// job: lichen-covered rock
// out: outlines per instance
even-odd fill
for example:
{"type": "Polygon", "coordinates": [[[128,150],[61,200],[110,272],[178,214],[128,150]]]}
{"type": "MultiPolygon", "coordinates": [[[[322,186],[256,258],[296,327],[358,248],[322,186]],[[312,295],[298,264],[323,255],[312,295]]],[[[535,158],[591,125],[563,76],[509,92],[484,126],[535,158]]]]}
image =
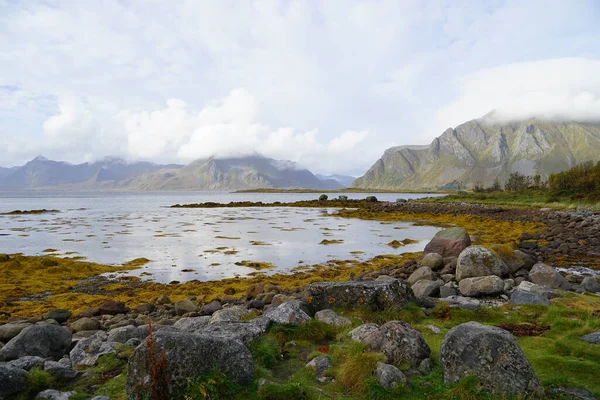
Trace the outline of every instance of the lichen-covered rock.
{"type": "Polygon", "coordinates": [[[490,250],[500,258],[508,268],[510,273],[514,273],[519,270],[525,267],[526,264],[521,251],[517,252],[507,245],[490,245],[490,250]]]}
{"type": "Polygon", "coordinates": [[[221,322],[229,322],[240,321],[243,316],[249,314],[249,310],[245,307],[239,306],[231,306],[233,307],[224,308],[220,310],[215,312],[212,316],[210,320],[210,324],[221,322]]]}
{"type": "Polygon", "coordinates": [[[57,361],[70,351],[72,336],[71,332],[65,328],[53,325],[34,325],[24,329],[15,337],[8,342],[0,351],[0,359],[2,356],[6,360],[12,360],[27,356],[38,356],[44,358],[51,358],[57,361]]]}
{"type": "Polygon", "coordinates": [[[571,286],[565,278],[557,271],[552,267],[542,263],[536,263],[532,268],[529,274],[530,279],[533,283],[550,288],[555,289],[569,290],[571,286]]]}
{"type": "Polygon", "coordinates": [[[341,326],[346,325],[350,325],[353,323],[349,319],[339,315],[335,311],[328,309],[323,310],[319,311],[315,314],[315,319],[330,325],[341,326]]]}
{"type": "Polygon", "coordinates": [[[432,281],[436,279],[436,277],[432,270],[429,266],[422,266],[413,272],[406,281],[411,286],[415,283],[420,280],[432,280],[432,281]]]}
{"type": "Polygon", "coordinates": [[[45,361],[43,367],[44,371],[49,373],[58,381],[63,381],[61,382],[69,381],[74,379],[78,376],[78,372],[63,364],[55,361],[45,361]]]}
{"type": "Polygon", "coordinates": [[[434,237],[426,246],[423,252],[424,256],[430,253],[436,253],[444,257],[458,256],[464,249],[471,245],[471,241],[469,235],[463,228],[457,227],[453,228],[449,228],[439,231],[434,237]]]}
{"type": "Polygon", "coordinates": [[[311,320],[311,317],[301,308],[300,301],[295,301],[291,300],[281,304],[274,308],[269,309],[264,315],[264,317],[278,324],[286,324],[299,325],[311,320]]]}
{"type": "Polygon", "coordinates": [[[317,311],[335,306],[355,308],[353,307],[367,306],[373,310],[396,309],[402,309],[406,303],[414,298],[412,291],[408,288],[404,282],[400,280],[386,280],[384,281],[362,281],[340,282],[322,282],[309,285],[306,290],[306,301],[312,305],[317,311]]]}
{"type": "Polygon", "coordinates": [[[114,342],[108,342],[107,339],[108,335],[104,332],[101,331],[89,337],[79,340],[70,353],[70,358],[73,364],[74,365],[87,366],[91,366],[95,365],[99,357],[105,354],[114,353],[116,352],[115,348],[121,343],[114,342]]]}
{"type": "Polygon", "coordinates": [[[440,358],[444,371],[444,379],[446,383],[454,383],[470,375],[475,375],[479,383],[485,390],[504,396],[516,396],[539,395],[544,391],[527,358],[520,348],[514,337],[507,331],[496,327],[488,326],[475,322],[469,322],[457,326],[450,330],[443,339],[441,347],[440,358]]]}
{"type": "Polygon", "coordinates": [[[372,323],[367,323],[362,325],[361,325],[349,332],[347,336],[349,336],[352,340],[360,342],[364,342],[365,338],[374,332],[378,331],[379,325],[372,323]]]}
{"type": "Polygon", "coordinates": [[[379,352],[383,353],[387,358],[388,363],[414,368],[418,367],[423,359],[429,358],[430,350],[422,335],[408,324],[402,321],[389,321],[381,326],[377,331],[373,332],[365,337],[361,341],[366,344],[367,350],[379,352]]]}
{"type": "Polygon", "coordinates": [[[499,277],[505,277],[509,272],[509,270],[505,263],[495,254],[486,248],[481,246],[470,246],[461,252],[457,260],[456,275],[456,280],[460,282],[463,279],[468,278],[495,275],[499,277]]]}
{"type": "Polygon", "coordinates": [[[440,291],[440,287],[443,286],[443,281],[437,280],[435,281],[422,279],[414,283],[411,287],[413,292],[416,297],[434,297],[439,295],[440,291]]]}
{"type": "Polygon", "coordinates": [[[198,329],[193,333],[201,334],[205,334],[242,341],[243,343],[248,344],[266,333],[272,322],[268,317],[261,317],[248,321],[226,322],[221,322],[207,325],[198,329]]]}
{"type": "Polygon", "coordinates": [[[0,364],[0,399],[4,399],[17,393],[25,388],[27,384],[27,374],[25,370],[6,364],[0,364]]]}
{"type": "Polygon", "coordinates": [[[173,327],[178,329],[184,332],[192,332],[197,331],[209,324],[211,316],[202,316],[198,317],[188,317],[182,318],[177,321],[173,324],[173,327]]]}
{"type": "MultiPolygon", "coordinates": [[[[233,382],[241,385],[245,385],[251,382],[254,376],[254,366],[251,353],[241,341],[229,338],[206,334],[191,334],[174,331],[164,330],[154,333],[155,358],[163,351],[166,357],[166,377],[168,381],[168,398],[182,398],[189,381],[200,377],[208,372],[215,371],[223,373],[233,382]]],[[[129,360],[127,382],[127,392],[130,399],[144,399],[149,395],[148,386],[151,381],[148,347],[143,343],[135,349],[129,360]]]]}
{"type": "Polygon", "coordinates": [[[499,294],[504,291],[504,282],[500,277],[493,275],[485,276],[462,279],[459,283],[459,291],[464,296],[471,297],[475,297],[499,294]]]}
{"type": "Polygon", "coordinates": [[[374,376],[378,383],[384,388],[389,390],[393,389],[398,386],[405,385],[408,381],[406,376],[402,372],[402,371],[393,365],[378,362],[376,368],[374,372],[374,376]]]}

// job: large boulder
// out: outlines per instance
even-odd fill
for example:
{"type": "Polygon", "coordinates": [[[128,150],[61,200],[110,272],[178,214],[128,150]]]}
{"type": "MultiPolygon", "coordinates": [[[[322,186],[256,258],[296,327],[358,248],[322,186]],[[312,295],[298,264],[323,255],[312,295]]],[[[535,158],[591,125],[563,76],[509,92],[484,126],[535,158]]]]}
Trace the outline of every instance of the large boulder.
{"type": "Polygon", "coordinates": [[[248,344],[266,333],[272,322],[269,318],[263,317],[247,321],[221,322],[213,324],[209,324],[195,331],[196,334],[205,334],[234,340],[238,340],[246,344],[248,344]]]}
{"type": "Polygon", "coordinates": [[[279,305],[279,306],[271,308],[264,314],[264,317],[278,324],[284,324],[299,325],[307,322],[311,320],[311,318],[301,307],[301,302],[297,300],[295,301],[288,301],[279,305]]]}
{"type": "Polygon", "coordinates": [[[208,316],[192,317],[185,317],[180,319],[173,324],[173,327],[178,329],[184,332],[192,332],[197,331],[209,324],[212,316],[208,316]]]}
{"type": "Polygon", "coordinates": [[[27,374],[25,370],[6,364],[0,364],[0,399],[4,399],[17,393],[27,387],[27,374]]]}
{"type": "Polygon", "coordinates": [[[241,306],[231,306],[233,307],[224,308],[220,310],[215,312],[210,319],[210,323],[225,322],[230,322],[239,321],[245,316],[251,312],[245,307],[241,306]]]}
{"type": "Polygon", "coordinates": [[[495,275],[501,277],[506,276],[509,272],[509,270],[505,263],[495,254],[486,248],[481,246],[470,246],[461,252],[457,260],[456,275],[456,280],[460,282],[463,279],[468,278],[495,275]]]}
{"type": "Polygon", "coordinates": [[[464,296],[471,297],[475,297],[493,295],[502,293],[504,290],[504,282],[500,277],[493,275],[488,276],[476,277],[462,279],[459,283],[459,291],[464,296]]]}
{"type": "Polygon", "coordinates": [[[566,279],[557,271],[554,268],[543,263],[536,263],[532,268],[529,274],[530,279],[533,283],[550,288],[555,289],[570,290],[570,285],[566,279]]]}
{"type": "Polygon", "coordinates": [[[427,254],[421,259],[420,264],[422,266],[426,266],[436,271],[442,268],[444,264],[443,256],[437,253],[433,252],[427,254]]]}
{"type": "Polygon", "coordinates": [[[38,356],[44,358],[51,358],[58,361],[64,355],[68,353],[70,349],[72,338],[71,332],[65,328],[53,325],[34,325],[24,329],[15,337],[8,342],[0,351],[0,358],[4,357],[6,361],[20,358],[26,356],[38,356]]]}
{"type": "Polygon", "coordinates": [[[530,364],[512,334],[505,330],[496,327],[488,326],[475,322],[468,322],[455,327],[448,332],[441,343],[440,359],[444,370],[444,379],[446,383],[455,383],[468,376],[474,375],[483,389],[501,396],[525,397],[529,395],[541,395],[543,389],[530,364]]]}
{"type": "Polygon", "coordinates": [[[353,307],[367,306],[373,310],[396,309],[402,309],[406,303],[414,298],[412,291],[406,285],[402,280],[394,280],[372,281],[328,282],[313,283],[306,288],[306,301],[311,304],[317,311],[335,306],[355,308],[353,307]]]}
{"type": "Polygon", "coordinates": [[[448,228],[438,232],[430,242],[426,246],[423,252],[424,256],[430,253],[435,253],[439,254],[443,257],[456,257],[466,248],[472,244],[469,236],[464,228],[456,227],[454,228],[448,228]]]}
{"type": "Polygon", "coordinates": [[[143,340],[148,336],[149,328],[145,325],[136,327],[132,325],[128,325],[126,326],[120,327],[110,330],[108,333],[107,341],[112,342],[124,343],[133,338],[143,340]]]}
{"type": "Polygon", "coordinates": [[[525,267],[526,264],[523,255],[524,253],[516,251],[507,245],[490,245],[490,250],[500,258],[508,268],[510,273],[514,273],[519,270],[525,267]]]}
{"type": "Polygon", "coordinates": [[[241,341],[209,334],[191,334],[174,331],[165,330],[154,333],[154,354],[149,356],[149,347],[144,343],[138,346],[129,360],[127,382],[127,392],[130,399],[140,399],[147,398],[149,394],[149,387],[152,383],[151,368],[151,360],[155,360],[160,363],[161,353],[165,355],[166,362],[163,379],[168,383],[164,395],[168,398],[182,398],[189,381],[196,379],[209,372],[216,371],[223,373],[233,382],[241,385],[245,385],[251,382],[254,376],[254,367],[251,353],[241,341]]]}
{"type": "Polygon", "coordinates": [[[416,297],[433,297],[438,296],[440,292],[440,288],[444,283],[440,280],[435,281],[423,279],[418,281],[411,286],[413,292],[416,297]]]}
{"type": "Polygon", "coordinates": [[[379,352],[383,353],[387,358],[387,362],[406,368],[417,368],[423,360],[429,358],[430,353],[430,349],[421,334],[404,321],[389,321],[381,326],[377,331],[371,333],[363,338],[361,342],[365,343],[367,350],[379,352]]]}

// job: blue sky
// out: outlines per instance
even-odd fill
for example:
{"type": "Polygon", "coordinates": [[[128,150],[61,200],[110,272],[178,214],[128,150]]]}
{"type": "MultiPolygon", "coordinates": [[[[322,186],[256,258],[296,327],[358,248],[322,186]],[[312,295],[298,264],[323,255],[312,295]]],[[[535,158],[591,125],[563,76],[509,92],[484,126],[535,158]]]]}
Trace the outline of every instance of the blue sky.
{"type": "Polygon", "coordinates": [[[0,1],[0,145],[4,150],[0,165],[19,165],[39,154],[72,162],[90,161],[110,155],[161,162],[185,162],[212,155],[223,156],[259,152],[272,157],[297,161],[318,172],[361,174],[391,145],[427,144],[444,130],[497,109],[509,118],[543,115],[567,119],[596,120],[600,111],[600,1],[455,1],[244,1],[240,0],[200,1],[0,1]]]}

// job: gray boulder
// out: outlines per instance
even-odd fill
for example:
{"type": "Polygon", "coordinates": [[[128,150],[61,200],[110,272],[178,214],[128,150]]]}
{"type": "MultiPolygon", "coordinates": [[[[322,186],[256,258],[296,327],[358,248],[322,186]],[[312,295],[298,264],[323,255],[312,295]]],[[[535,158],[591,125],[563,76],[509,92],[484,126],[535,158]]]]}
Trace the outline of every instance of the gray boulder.
{"type": "Polygon", "coordinates": [[[454,228],[450,228],[444,229],[436,234],[432,240],[427,244],[423,252],[424,256],[430,253],[435,253],[439,254],[443,257],[448,257],[457,256],[466,248],[471,245],[471,241],[469,235],[463,228],[456,227],[454,228]]]}
{"type": "Polygon", "coordinates": [[[237,340],[247,344],[265,334],[272,322],[269,318],[261,317],[249,321],[227,322],[223,322],[205,325],[193,333],[200,334],[213,335],[218,337],[227,338],[233,340],[237,340]]]}
{"type": "Polygon", "coordinates": [[[27,356],[38,356],[44,358],[51,358],[57,361],[70,351],[72,336],[71,332],[65,328],[53,325],[36,325],[25,328],[15,337],[8,342],[0,351],[0,359],[2,356],[6,360],[12,360],[27,356]]]}
{"type": "Polygon", "coordinates": [[[490,250],[500,258],[508,268],[510,273],[514,273],[519,270],[525,267],[526,264],[521,251],[518,252],[506,245],[490,245],[490,250]]]}
{"type": "Polygon", "coordinates": [[[475,375],[483,389],[502,396],[518,396],[539,395],[543,394],[543,389],[527,358],[512,335],[508,331],[495,327],[483,325],[476,322],[468,322],[455,327],[448,332],[441,343],[440,359],[444,370],[444,379],[446,383],[455,383],[470,375],[475,375]]]}
{"type": "Polygon", "coordinates": [[[593,293],[597,293],[600,292],[600,278],[596,277],[585,277],[582,281],[581,285],[585,291],[593,293]]]}
{"type": "Polygon", "coordinates": [[[212,302],[204,305],[200,310],[200,315],[203,316],[209,316],[211,315],[222,308],[222,307],[221,303],[217,300],[213,300],[212,302]]]}
{"type": "Polygon", "coordinates": [[[582,337],[579,339],[592,344],[600,344],[600,331],[596,331],[598,332],[591,333],[582,337]]]}
{"type": "Polygon", "coordinates": [[[428,267],[432,270],[436,271],[442,268],[444,263],[443,258],[440,254],[434,252],[426,254],[422,259],[421,258],[420,265],[428,267]]]}
{"type": "Polygon", "coordinates": [[[33,325],[33,324],[26,322],[22,322],[18,323],[10,323],[0,326],[0,342],[7,342],[18,335],[22,330],[33,325]]]}
{"type": "Polygon", "coordinates": [[[429,358],[430,350],[423,337],[420,333],[405,322],[401,321],[391,321],[384,324],[376,331],[365,337],[362,342],[366,344],[367,350],[379,352],[383,353],[387,358],[388,363],[417,368],[423,359],[429,358]]]}
{"type": "Polygon", "coordinates": [[[305,311],[301,309],[300,301],[287,301],[274,308],[269,309],[264,315],[264,317],[278,324],[283,324],[300,325],[311,320],[311,318],[305,311]]]}
{"type": "Polygon", "coordinates": [[[374,376],[378,383],[384,388],[390,390],[400,385],[404,385],[408,382],[407,378],[400,369],[393,365],[378,362],[376,368],[374,372],[374,376]]]}
{"type": "MultiPolygon", "coordinates": [[[[422,266],[413,272],[406,281],[409,285],[413,285],[415,283],[420,280],[434,280],[437,278],[436,277],[432,270],[429,266],[422,266]]],[[[436,253],[431,253],[434,254],[436,253]]]]}
{"type": "Polygon", "coordinates": [[[319,311],[315,314],[315,319],[330,325],[341,326],[346,325],[350,325],[353,323],[349,319],[339,315],[335,311],[328,309],[323,310],[319,311]]]}
{"type": "Polygon", "coordinates": [[[464,296],[471,297],[475,297],[493,295],[502,293],[504,290],[504,282],[500,277],[493,275],[485,276],[462,279],[459,283],[459,291],[464,296]]]}
{"type": "MultiPolygon", "coordinates": [[[[197,378],[211,371],[218,371],[225,374],[232,381],[238,384],[243,385],[250,383],[254,376],[254,367],[251,353],[242,342],[238,340],[205,334],[191,334],[173,331],[164,330],[154,333],[156,357],[164,351],[166,359],[166,378],[169,383],[165,393],[168,398],[182,398],[189,380],[197,378]]],[[[130,399],[142,399],[148,396],[148,386],[151,381],[148,348],[144,343],[136,348],[129,360],[127,382],[127,392],[130,399]]]]}
{"type": "Polygon", "coordinates": [[[352,340],[360,342],[364,342],[365,338],[370,335],[370,334],[379,330],[379,325],[372,323],[367,323],[362,325],[361,325],[351,331],[347,334],[352,340]]]}
{"type": "Polygon", "coordinates": [[[552,267],[542,263],[536,263],[532,268],[529,274],[530,279],[533,283],[550,288],[555,289],[570,290],[570,285],[566,279],[557,271],[552,267]]]}
{"type": "Polygon", "coordinates": [[[175,303],[175,310],[179,316],[188,313],[198,311],[199,307],[193,302],[189,299],[184,299],[186,300],[182,300],[175,303]]]}
{"type": "Polygon", "coordinates": [[[414,298],[412,291],[406,285],[402,280],[385,280],[383,281],[362,281],[340,282],[322,282],[309,285],[306,290],[306,301],[312,305],[316,311],[329,308],[333,306],[348,307],[353,308],[363,306],[369,306],[372,310],[397,309],[402,309],[406,303],[414,298]]]}
{"type": "Polygon", "coordinates": [[[121,343],[113,342],[107,342],[107,334],[104,332],[99,332],[89,337],[79,340],[70,353],[70,358],[73,364],[73,365],[86,366],[92,366],[96,364],[99,357],[105,354],[114,353],[116,352],[115,347],[121,343]]]}
{"type": "Polygon", "coordinates": [[[558,395],[560,399],[567,400],[597,400],[596,396],[595,396],[590,392],[586,390],[582,389],[572,388],[553,388],[548,391],[554,394],[558,395]]]}
{"type": "Polygon", "coordinates": [[[456,280],[460,282],[462,280],[466,278],[479,277],[493,275],[501,277],[508,275],[509,270],[505,263],[495,254],[486,248],[481,246],[470,246],[461,252],[458,257],[456,271],[456,280]]]}
{"type": "Polygon", "coordinates": [[[177,321],[173,324],[173,327],[178,329],[184,332],[191,332],[196,331],[204,327],[210,323],[211,316],[201,316],[199,317],[188,317],[182,318],[177,321]]]}
{"type": "Polygon", "coordinates": [[[54,361],[45,361],[43,368],[45,372],[46,371],[50,373],[53,377],[59,381],[69,381],[74,379],[78,376],[78,372],[71,369],[70,367],[58,362],[54,361]]]}
{"type": "Polygon", "coordinates": [[[416,297],[434,297],[439,295],[440,291],[440,287],[443,286],[443,281],[439,280],[434,281],[422,279],[413,284],[411,288],[413,292],[416,297]]]}
{"type": "Polygon", "coordinates": [[[137,326],[129,325],[127,326],[121,327],[113,329],[108,332],[107,341],[110,342],[126,343],[129,340],[133,338],[143,340],[148,336],[149,329],[146,325],[135,327],[137,326]]]}
{"type": "Polygon", "coordinates": [[[74,321],[70,323],[70,328],[75,332],[86,331],[99,330],[101,327],[101,322],[96,319],[84,317],[74,321]]]}
{"type": "Polygon", "coordinates": [[[549,305],[551,304],[548,298],[536,293],[522,290],[516,290],[511,294],[510,301],[514,304],[524,304],[545,305],[549,305]]]}
{"type": "Polygon", "coordinates": [[[24,389],[27,385],[27,374],[25,370],[6,364],[0,364],[0,399],[4,399],[15,394],[24,389]]]}
{"type": "Polygon", "coordinates": [[[323,356],[318,356],[314,358],[308,363],[306,365],[307,368],[312,368],[315,372],[317,377],[319,378],[323,376],[324,372],[332,368],[333,366],[328,356],[322,355],[323,356]]]}
{"type": "Polygon", "coordinates": [[[224,308],[214,313],[211,318],[210,321],[211,324],[221,322],[229,322],[240,321],[242,317],[249,314],[250,312],[246,307],[238,306],[231,306],[233,307],[224,308]]]}
{"type": "Polygon", "coordinates": [[[51,389],[47,389],[43,391],[39,393],[38,393],[35,399],[60,400],[69,400],[76,393],[71,391],[67,392],[61,392],[57,390],[51,389]]]}
{"type": "Polygon", "coordinates": [[[63,323],[67,321],[71,316],[71,312],[69,310],[63,309],[55,309],[48,311],[45,315],[45,319],[52,319],[58,322],[59,323],[63,323]]]}
{"type": "Polygon", "coordinates": [[[42,368],[46,359],[36,356],[26,356],[15,360],[9,361],[7,364],[14,367],[22,369],[28,371],[34,368],[42,368]]]}

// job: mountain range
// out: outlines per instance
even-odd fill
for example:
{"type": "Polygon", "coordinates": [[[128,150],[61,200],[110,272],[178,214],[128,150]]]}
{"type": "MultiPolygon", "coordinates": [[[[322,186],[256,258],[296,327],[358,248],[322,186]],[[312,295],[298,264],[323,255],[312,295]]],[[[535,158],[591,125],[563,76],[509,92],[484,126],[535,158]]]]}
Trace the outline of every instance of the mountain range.
{"type": "Polygon", "coordinates": [[[553,173],[565,170],[586,161],[598,161],[600,157],[600,124],[572,122],[551,122],[538,119],[508,122],[498,122],[492,113],[484,117],[461,124],[454,129],[448,129],[428,145],[420,146],[400,146],[387,149],[382,156],[364,175],[353,182],[352,187],[376,189],[442,189],[460,186],[467,187],[479,181],[488,187],[497,177],[502,184],[514,172],[530,175],[540,174],[544,178],[553,173]]]}
{"type": "Polygon", "coordinates": [[[332,178],[319,179],[311,172],[290,161],[275,160],[258,155],[241,157],[221,158],[212,158],[197,160],[185,166],[175,164],[163,165],[146,162],[138,162],[128,163],[121,159],[112,157],[91,163],[75,164],[50,160],[40,156],[19,167],[7,168],[0,168],[0,190],[45,190],[50,189],[83,190],[117,189],[126,190],[230,190],[264,188],[338,189],[347,186],[332,178]]]}

